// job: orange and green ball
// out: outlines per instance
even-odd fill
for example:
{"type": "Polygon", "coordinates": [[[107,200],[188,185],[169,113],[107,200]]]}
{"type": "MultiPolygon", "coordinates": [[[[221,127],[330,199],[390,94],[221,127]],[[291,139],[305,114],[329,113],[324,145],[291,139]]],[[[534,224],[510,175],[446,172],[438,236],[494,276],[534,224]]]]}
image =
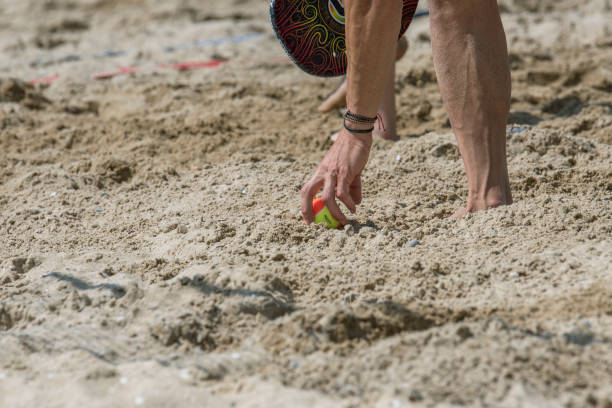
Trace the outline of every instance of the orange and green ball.
{"type": "Polygon", "coordinates": [[[328,229],[334,229],[339,227],[340,225],[339,221],[334,218],[329,210],[326,206],[321,197],[314,199],[312,204],[313,212],[315,216],[314,220],[315,224],[326,224],[328,229]]]}

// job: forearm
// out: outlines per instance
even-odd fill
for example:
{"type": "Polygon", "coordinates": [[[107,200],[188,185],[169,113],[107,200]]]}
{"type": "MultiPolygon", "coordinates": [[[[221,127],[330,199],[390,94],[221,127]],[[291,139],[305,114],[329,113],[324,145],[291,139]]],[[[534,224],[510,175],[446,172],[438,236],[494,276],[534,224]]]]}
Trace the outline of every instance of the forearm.
{"type": "Polygon", "coordinates": [[[385,82],[391,71],[390,67],[394,64],[396,55],[396,45],[400,30],[403,0],[345,0],[347,55],[348,59],[347,82],[347,106],[351,112],[370,117],[375,117],[383,95],[385,82]]]}

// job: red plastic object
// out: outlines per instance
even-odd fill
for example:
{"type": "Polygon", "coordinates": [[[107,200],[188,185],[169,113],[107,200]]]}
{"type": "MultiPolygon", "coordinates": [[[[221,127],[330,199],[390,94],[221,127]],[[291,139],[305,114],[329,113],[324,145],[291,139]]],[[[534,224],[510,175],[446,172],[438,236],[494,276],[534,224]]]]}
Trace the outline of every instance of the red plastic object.
{"type": "Polygon", "coordinates": [[[179,70],[186,70],[196,68],[218,67],[227,61],[222,61],[207,61],[185,62],[167,65],[160,65],[164,68],[169,68],[179,70]]]}
{"type": "Polygon", "coordinates": [[[98,80],[107,79],[117,76],[134,73],[137,69],[134,67],[121,67],[118,71],[114,72],[108,73],[99,74],[94,76],[94,79],[98,80]]]}
{"type": "Polygon", "coordinates": [[[49,84],[60,78],[60,75],[58,74],[55,75],[41,78],[37,78],[30,81],[31,84],[34,85],[41,83],[49,84]]]}

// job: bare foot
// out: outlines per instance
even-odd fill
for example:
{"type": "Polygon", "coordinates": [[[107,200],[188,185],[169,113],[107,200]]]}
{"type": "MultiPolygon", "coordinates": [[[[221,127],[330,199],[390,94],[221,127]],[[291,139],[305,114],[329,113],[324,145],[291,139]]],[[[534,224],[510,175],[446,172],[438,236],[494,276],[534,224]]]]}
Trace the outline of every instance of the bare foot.
{"type": "MultiPolygon", "coordinates": [[[[335,90],[331,92],[318,108],[318,112],[325,113],[332,111],[334,109],[342,107],[346,105],[346,81],[344,77],[343,77],[340,83],[335,90]]],[[[396,60],[400,60],[404,56],[408,49],[408,42],[406,37],[402,37],[398,40],[397,49],[397,55],[396,60]]]]}
{"type": "Polygon", "coordinates": [[[509,205],[513,203],[510,187],[504,182],[505,186],[498,186],[490,188],[487,192],[487,198],[472,198],[469,193],[466,207],[459,210],[453,214],[450,218],[459,219],[470,213],[486,210],[504,205],[509,205]]]}

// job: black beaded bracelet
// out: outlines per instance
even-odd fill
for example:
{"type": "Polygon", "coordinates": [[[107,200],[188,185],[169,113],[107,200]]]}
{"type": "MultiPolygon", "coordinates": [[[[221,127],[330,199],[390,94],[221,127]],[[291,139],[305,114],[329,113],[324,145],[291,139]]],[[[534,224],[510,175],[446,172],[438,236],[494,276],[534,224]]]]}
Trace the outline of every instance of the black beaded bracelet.
{"type": "Polygon", "coordinates": [[[359,123],[365,123],[372,124],[376,122],[377,118],[376,116],[372,118],[357,114],[351,112],[347,109],[343,116],[344,119],[352,122],[359,123]]]}
{"type": "Polygon", "coordinates": [[[343,124],[345,129],[352,133],[363,134],[371,133],[374,129],[374,127],[373,127],[369,129],[355,129],[350,127],[344,122],[343,124]]]}

